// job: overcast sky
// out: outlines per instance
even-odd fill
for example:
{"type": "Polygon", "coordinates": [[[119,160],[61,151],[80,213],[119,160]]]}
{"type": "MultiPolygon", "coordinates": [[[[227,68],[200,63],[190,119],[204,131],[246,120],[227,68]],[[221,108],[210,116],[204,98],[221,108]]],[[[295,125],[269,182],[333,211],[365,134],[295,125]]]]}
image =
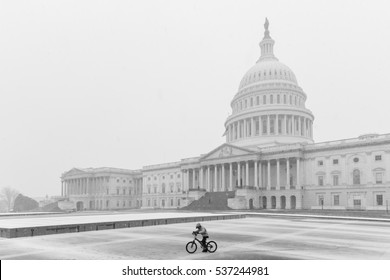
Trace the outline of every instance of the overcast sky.
{"type": "Polygon", "coordinates": [[[58,195],[61,191],[60,175],[74,167],[111,167],[139,169],[146,165],[176,161],[206,153],[223,143],[224,123],[231,110],[230,103],[244,74],[256,61],[261,53],[258,44],[263,37],[265,16],[270,20],[269,32],[275,41],[274,51],[276,56],[293,70],[308,98],[306,105],[314,114],[314,139],[318,142],[357,137],[366,133],[390,133],[390,70],[390,21],[388,1],[192,1],[69,1],[32,1],[0,0],[0,187],[10,186],[29,196],[58,195]]]}

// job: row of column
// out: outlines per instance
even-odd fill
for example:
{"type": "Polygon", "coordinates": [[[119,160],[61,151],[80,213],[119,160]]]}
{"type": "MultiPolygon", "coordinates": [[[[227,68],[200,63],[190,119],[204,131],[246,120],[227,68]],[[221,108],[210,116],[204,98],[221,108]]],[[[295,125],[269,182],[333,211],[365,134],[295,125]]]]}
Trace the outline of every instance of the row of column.
{"type": "MultiPolygon", "coordinates": [[[[199,168],[188,169],[184,176],[185,176],[185,185],[186,189],[205,189],[208,191],[230,191],[234,189],[234,187],[241,187],[248,186],[264,188],[264,189],[271,190],[271,161],[276,161],[276,189],[279,190],[281,186],[281,159],[277,159],[275,160],[260,161],[254,160],[250,160],[203,166],[199,168]],[[250,164],[253,163],[253,178],[250,178],[250,164]]],[[[282,160],[285,161],[286,177],[285,188],[289,190],[291,186],[290,177],[290,164],[292,159],[288,158],[282,160]]],[[[300,158],[296,158],[296,186],[300,187],[300,158]]]]}
{"type": "MultiPolygon", "coordinates": [[[[101,193],[105,193],[105,190],[103,188],[109,181],[109,177],[106,176],[102,177],[85,178],[71,179],[66,179],[62,181],[61,190],[61,195],[66,197],[70,195],[81,195],[101,193]]],[[[142,193],[142,178],[133,178],[135,194],[139,194],[142,193]]]]}
{"type": "Polygon", "coordinates": [[[286,135],[301,136],[311,138],[313,137],[312,132],[312,125],[313,123],[311,119],[305,117],[292,115],[281,115],[278,114],[274,115],[269,115],[252,117],[237,121],[229,125],[227,129],[227,138],[228,142],[243,138],[252,137],[260,135],[286,135]]]}

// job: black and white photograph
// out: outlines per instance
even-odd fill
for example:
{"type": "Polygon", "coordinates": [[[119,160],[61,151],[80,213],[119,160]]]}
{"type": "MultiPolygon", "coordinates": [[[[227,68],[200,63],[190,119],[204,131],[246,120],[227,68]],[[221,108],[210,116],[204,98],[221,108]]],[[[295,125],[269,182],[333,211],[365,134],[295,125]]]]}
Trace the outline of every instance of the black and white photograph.
{"type": "MultiPolygon", "coordinates": [[[[159,264],[176,265],[193,264],[180,278],[211,277],[277,277],[277,265],[292,265],[292,259],[305,266],[311,261],[333,261],[338,266],[342,260],[355,267],[368,262],[384,268],[390,264],[390,7],[389,1],[227,0],[149,0],[145,1],[47,0],[25,1],[0,0],[0,259],[13,268],[18,261],[28,264],[34,261],[59,261],[56,265],[79,265],[81,260],[98,267],[99,262],[145,264],[153,271],[159,264]],[[201,264],[209,261],[204,275],[201,264]]],[[[140,271],[127,265],[116,274],[141,279],[140,271]]],[[[170,274],[145,274],[157,277],[170,274]]]]}

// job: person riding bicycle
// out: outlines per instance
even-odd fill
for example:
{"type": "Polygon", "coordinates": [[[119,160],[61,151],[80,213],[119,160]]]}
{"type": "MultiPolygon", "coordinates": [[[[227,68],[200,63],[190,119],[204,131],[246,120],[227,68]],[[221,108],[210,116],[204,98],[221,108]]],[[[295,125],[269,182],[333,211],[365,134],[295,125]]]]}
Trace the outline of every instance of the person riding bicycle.
{"type": "Polygon", "coordinates": [[[199,223],[198,222],[196,226],[197,230],[192,232],[194,233],[192,234],[201,234],[202,236],[203,237],[201,243],[202,241],[203,251],[201,252],[207,252],[207,248],[206,241],[209,236],[207,231],[205,227],[204,227],[199,223]]]}

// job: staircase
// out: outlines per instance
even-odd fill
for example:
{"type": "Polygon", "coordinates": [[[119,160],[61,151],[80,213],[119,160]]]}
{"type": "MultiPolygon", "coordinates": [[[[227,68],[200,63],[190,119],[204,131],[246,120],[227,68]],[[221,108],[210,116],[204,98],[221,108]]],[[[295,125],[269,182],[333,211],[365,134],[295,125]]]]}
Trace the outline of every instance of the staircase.
{"type": "Polygon", "coordinates": [[[203,210],[229,210],[228,203],[228,198],[234,198],[235,194],[235,191],[226,191],[224,192],[208,192],[203,196],[199,199],[194,201],[190,204],[188,206],[181,208],[184,210],[200,211],[203,210]]]}

